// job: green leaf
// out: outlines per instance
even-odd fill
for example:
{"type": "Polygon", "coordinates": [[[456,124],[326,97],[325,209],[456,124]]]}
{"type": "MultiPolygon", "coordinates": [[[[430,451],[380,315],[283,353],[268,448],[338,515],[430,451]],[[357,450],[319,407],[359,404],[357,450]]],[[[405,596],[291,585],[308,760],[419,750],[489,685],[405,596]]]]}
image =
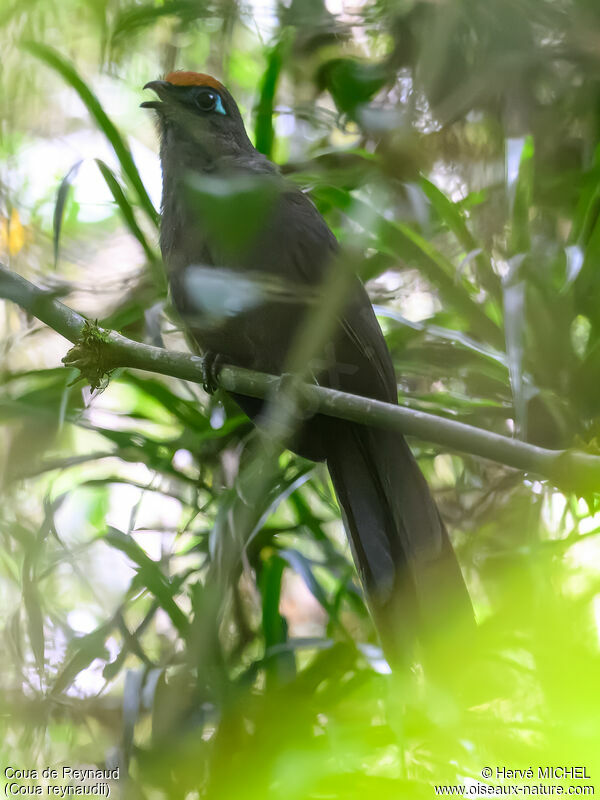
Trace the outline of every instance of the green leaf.
{"type": "Polygon", "coordinates": [[[277,556],[271,556],[261,564],[258,584],[262,599],[262,627],[265,644],[265,657],[267,664],[267,669],[270,677],[276,677],[277,682],[286,682],[295,676],[295,658],[293,652],[286,650],[273,655],[269,652],[272,648],[286,643],[288,638],[287,621],[279,612],[281,595],[282,579],[286,564],[284,560],[277,556]]]}
{"type": "Polygon", "coordinates": [[[83,158],[74,164],[62,180],[58,190],[55,205],[53,221],[54,268],[56,269],[58,264],[60,235],[64,216],[64,211],[70,188],[76,177],[83,162],[83,158]]]}
{"type": "Polygon", "coordinates": [[[55,71],[75,90],[93,118],[112,146],[123,171],[137,195],[143,209],[153,224],[158,225],[158,215],[147,193],[139,174],[130,151],[117,129],[106,113],[97,97],[78,74],[73,65],[54,49],[46,45],[35,42],[23,42],[22,47],[55,71]]]}
{"type": "MultiPolygon", "coordinates": [[[[201,216],[205,233],[217,251],[223,264],[231,264],[245,252],[254,245],[257,237],[276,206],[283,188],[281,182],[277,177],[246,173],[191,175],[187,176],[186,186],[190,200],[201,216]]],[[[243,278],[248,282],[253,276],[249,275],[243,278]]]]}
{"type": "Polygon", "coordinates": [[[321,605],[327,612],[331,612],[331,605],[322,587],[314,575],[310,561],[296,549],[287,548],[279,551],[280,556],[292,567],[303,580],[309,590],[321,605]]]}
{"type": "Polygon", "coordinates": [[[533,137],[529,136],[516,139],[507,139],[507,187],[511,209],[512,224],[510,238],[510,253],[514,255],[528,251],[530,247],[529,218],[533,195],[534,163],[534,144],[533,137]]]}
{"type": "Polygon", "coordinates": [[[584,175],[580,195],[572,219],[572,226],[568,241],[570,245],[579,245],[585,248],[600,213],[600,145],[597,145],[594,155],[593,167],[584,175]]]}
{"type": "Polygon", "coordinates": [[[102,538],[106,543],[127,555],[139,568],[137,575],[138,581],[148,589],[159,601],[163,609],[170,618],[175,628],[182,635],[186,634],[188,627],[188,620],[175,601],[174,596],[176,589],[162,572],[158,563],[152,560],[133,538],[110,526],[102,538]]]}
{"type": "Polygon", "coordinates": [[[58,674],[51,689],[52,695],[57,695],[70,687],[79,673],[85,669],[97,658],[106,658],[105,641],[114,626],[111,621],[88,634],[77,638],[70,644],[69,649],[73,653],[58,674]]]}
{"type": "Polygon", "coordinates": [[[30,641],[39,673],[43,673],[45,661],[45,649],[44,620],[34,567],[34,560],[31,549],[25,559],[23,565],[22,579],[23,585],[23,599],[27,617],[27,628],[30,641]]]}
{"type": "Polygon", "coordinates": [[[202,410],[195,401],[185,400],[175,392],[174,388],[147,374],[129,372],[118,381],[134,387],[142,396],[146,395],[159,404],[174,417],[186,426],[191,428],[199,435],[205,433],[211,433],[215,436],[221,435],[220,430],[211,429],[209,417],[202,410]]]}
{"type": "Polygon", "coordinates": [[[141,701],[141,695],[145,674],[145,669],[139,669],[137,670],[127,670],[125,676],[122,705],[123,729],[123,746],[125,757],[128,760],[131,754],[131,750],[133,742],[135,726],[139,716],[141,701]]]}
{"type": "MultiPolygon", "coordinates": [[[[525,282],[516,278],[506,283],[504,287],[504,309],[506,344],[510,378],[514,401],[516,426],[520,437],[525,438],[527,434],[527,400],[523,378],[523,366],[524,350],[526,289],[525,282]]],[[[517,271],[520,265],[516,263],[515,267],[517,271]]],[[[514,259],[520,259],[516,255],[514,259]]]]}
{"type": "Polygon", "coordinates": [[[267,57],[267,66],[262,78],[258,103],[255,112],[255,146],[258,151],[271,158],[273,150],[274,138],[273,116],[275,96],[284,58],[284,54],[287,49],[287,40],[282,38],[270,51],[267,57]]]}
{"type": "Polygon", "coordinates": [[[481,246],[469,230],[460,204],[453,203],[438,187],[426,178],[422,177],[419,183],[422,189],[441,220],[455,236],[467,253],[477,252],[476,260],[479,270],[479,276],[482,283],[488,290],[493,297],[499,300],[501,295],[501,289],[500,282],[493,270],[489,259],[483,252],[481,246]]]}
{"type": "Polygon", "coordinates": [[[427,279],[439,290],[441,299],[461,313],[474,334],[498,346],[502,341],[502,336],[499,328],[473,299],[477,288],[471,285],[467,291],[465,279],[460,277],[457,269],[448,258],[418,232],[405,223],[389,220],[380,213],[370,204],[334,187],[328,186],[316,189],[314,193],[317,198],[328,200],[362,226],[371,221],[370,229],[375,226],[376,232],[375,242],[379,249],[405,261],[409,264],[418,268],[427,279]]]}
{"type": "Polygon", "coordinates": [[[133,206],[128,200],[115,175],[101,159],[94,159],[118,207],[129,230],[141,245],[147,257],[155,284],[161,293],[166,292],[167,284],[161,259],[148,243],[146,237],[137,223],[133,206]]]}
{"type": "Polygon", "coordinates": [[[183,22],[191,23],[195,19],[208,15],[210,11],[208,3],[197,0],[169,0],[159,5],[152,3],[131,5],[118,11],[112,30],[111,45],[115,47],[120,45],[126,41],[128,37],[141,31],[166,16],[174,16],[183,22]]]}
{"type": "Polygon", "coordinates": [[[491,347],[482,344],[460,331],[452,330],[433,324],[412,321],[390,308],[379,306],[374,306],[378,316],[386,317],[394,320],[403,325],[418,331],[422,331],[433,338],[463,347],[470,352],[504,368],[501,373],[506,374],[506,369],[508,365],[508,359],[504,353],[491,347]]]}

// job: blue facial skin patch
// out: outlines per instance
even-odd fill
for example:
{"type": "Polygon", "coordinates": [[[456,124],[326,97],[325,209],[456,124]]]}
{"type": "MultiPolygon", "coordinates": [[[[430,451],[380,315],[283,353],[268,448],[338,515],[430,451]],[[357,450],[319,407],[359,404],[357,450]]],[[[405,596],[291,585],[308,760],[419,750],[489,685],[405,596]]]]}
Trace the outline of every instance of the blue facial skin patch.
{"type": "Polygon", "coordinates": [[[226,111],[223,105],[222,99],[221,99],[220,95],[217,94],[217,98],[215,107],[214,111],[223,115],[226,115],[226,111]]]}

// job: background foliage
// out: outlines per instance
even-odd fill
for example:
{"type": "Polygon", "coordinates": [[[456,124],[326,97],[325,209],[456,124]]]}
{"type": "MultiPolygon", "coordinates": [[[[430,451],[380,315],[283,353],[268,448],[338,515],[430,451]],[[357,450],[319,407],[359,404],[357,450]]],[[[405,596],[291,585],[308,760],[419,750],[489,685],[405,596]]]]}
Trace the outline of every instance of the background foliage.
{"type": "MultiPolygon", "coordinates": [[[[417,667],[408,692],[392,689],[356,581],[325,470],[289,454],[282,455],[265,493],[250,497],[252,428],[225,396],[207,397],[198,387],[133,371],[115,373],[105,390],[91,395],[60,362],[66,343],[12,305],[2,304],[0,582],[3,612],[1,762],[21,767],[55,764],[120,764],[124,797],[220,798],[431,797],[433,784],[474,782],[485,765],[585,764],[598,782],[600,588],[597,492],[565,494],[534,476],[413,442],[453,536],[481,626],[475,641],[441,630],[454,647],[426,678],[417,667]],[[248,505],[260,518],[233,569],[221,569],[248,505]]],[[[182,348],[182,334],[164,312],[165,286],[156,243],[160,181],[152,121],[139,107],[142,84],[177,66],[219,75],[237,97],[255,144],[310,193],[343,244],[363,255],[362,267],[394,357],[402,403],[548,447],[598,449],[600,354],[600,7],[591,0],[416,0],[240,2],[233,1],[7,0],[0,9],[3,58],[0,106],[0,245],[2,261],[86,314],[141,340],[182,348]]]]}

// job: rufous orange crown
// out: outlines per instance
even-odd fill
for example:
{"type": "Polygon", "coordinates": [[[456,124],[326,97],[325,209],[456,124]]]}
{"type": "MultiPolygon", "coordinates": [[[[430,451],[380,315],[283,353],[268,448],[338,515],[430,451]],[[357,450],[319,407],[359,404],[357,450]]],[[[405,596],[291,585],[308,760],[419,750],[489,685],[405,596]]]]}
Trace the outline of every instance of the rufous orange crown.
{"type": "Polygon", "coordinates": [[[208,74],[194,72],[192,71],[179,70],[170,72],[166,75],[165,80],[169,83],[179,86],[205,86],[219,90],[225,89],[224,85],[208,74]]]}

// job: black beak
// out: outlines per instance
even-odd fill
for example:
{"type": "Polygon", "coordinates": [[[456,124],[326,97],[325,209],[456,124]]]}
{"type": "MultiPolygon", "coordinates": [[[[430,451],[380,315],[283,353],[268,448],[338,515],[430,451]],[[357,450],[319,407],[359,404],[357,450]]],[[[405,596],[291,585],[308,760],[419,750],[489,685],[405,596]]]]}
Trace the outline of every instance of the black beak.
{"type": "Polygon", "coordinates": [[[163,106],[163,102],[160,102],[165,99],[171,86],[167,81],[159,80],[155,80],[147,83],[143,88],[152,90],[157,94],[160,99],[152,101],[146,101],[140,104],[140,107],[158,110],[163,106]]]}

